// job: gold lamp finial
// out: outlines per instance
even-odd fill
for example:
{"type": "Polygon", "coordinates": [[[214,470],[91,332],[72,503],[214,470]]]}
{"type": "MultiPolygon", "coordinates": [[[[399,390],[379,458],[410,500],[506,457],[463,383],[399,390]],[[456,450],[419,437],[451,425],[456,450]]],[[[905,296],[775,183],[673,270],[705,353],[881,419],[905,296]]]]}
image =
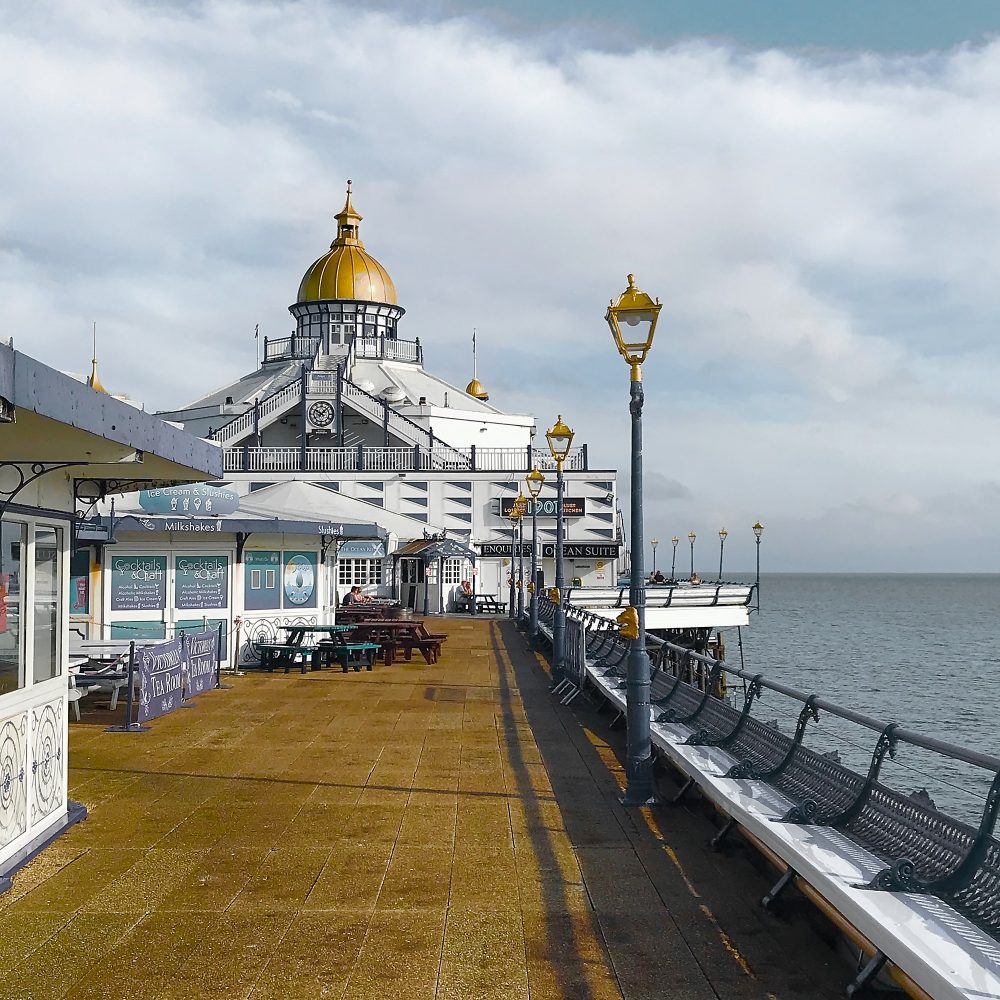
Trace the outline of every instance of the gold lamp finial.
{"type": "Polygon", "coordinates": [[[96,391],[104,394],[108,394],[107,390],[100,381],[98,374],[97,347],[96,334],[96,320],[93,325],[93,345],[92,368],[91,373],[87,380],[87,385],[96,391]]]}
{"type": "Polygon", "coordinates": [[[338,224],[337,236],[330,248],[341,246],[355,246],[363,248],[363,244],[359,235],[359,224],[363,218],[354,208],[352,200],[352,181],[348,179],[344,206],[335,217],[338,224]]]}
{"type": "Polygon", "coordinates": [[[659,313],[662,307],[658,299],[654,301],[650,296],[636,287],[634,273],[627,275],[628,288],[616,300],[610,303],[605,317],[613,335],[616,346],[623,358],[631,367],[633,381],[641,381],[641,367],[651,348],[659,313]]]}

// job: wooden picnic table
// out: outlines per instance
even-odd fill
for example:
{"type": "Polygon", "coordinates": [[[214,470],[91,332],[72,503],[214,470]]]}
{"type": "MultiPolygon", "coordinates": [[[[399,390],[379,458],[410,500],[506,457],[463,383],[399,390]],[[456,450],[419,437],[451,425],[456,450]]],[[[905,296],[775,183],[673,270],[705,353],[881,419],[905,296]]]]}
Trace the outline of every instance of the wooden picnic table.
{"type": "Polygon", "coordinates": [[[446,635],[428,632],[423,620],[413,619],[387,619],[381,620],[357,622],[351,641],[362,642],[377,642],[382,646],[384,663],[389,666],[393,663],[397,648],[401,648],[407,661],[411,659],[413,649],[418,648],[427,663],[435,663],[446,635]]]}
{"type": "Polygon", "coordinates": [[[491,613],[502,614],[506,613],[507,603],[499,600],[496,596],[488,594],[478,594],[471,595],[464,595],[460,599],[465,601],[466,609],[471,614],[474,602],[476,612],[485,611],[491,613]]]}
{"type": "Polygon", "coordinates": [[[341,633],[352,631],[354,626],[349,624],[319,625],[299,625],[279,626],[287,634],[286,643],[292,645],[301,645],[304,641],[306,634],[314,635],[315,634],[333,637],[341,633]]]}
{"type": "Polygon", "coordinates": [[[313,665],[313,654],[320,648],[318,644],[266,643],[256,642],[255,646],[261,657],[261,668],[272,672],[277,667],[283,667],[286,674],[295,663],[296,657],[301,656],[301,672],[306,673],[313,665]]]}

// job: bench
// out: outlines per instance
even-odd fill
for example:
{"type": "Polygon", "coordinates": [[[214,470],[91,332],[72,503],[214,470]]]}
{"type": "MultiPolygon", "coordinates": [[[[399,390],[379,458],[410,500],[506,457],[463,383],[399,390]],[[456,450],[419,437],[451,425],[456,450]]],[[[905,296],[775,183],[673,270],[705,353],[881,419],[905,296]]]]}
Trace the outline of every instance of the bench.
{"type": "Polygon", "coordinates": [[[368,671],[372,671],[376,656],[382,644],[365,642],[353,643],[339,643],[327,641],[320,643],[318,649],[313,654],[313,669],[319,669],[325,665],[329,666],[335,663],[340,665],[343,673],[348,673],[351,668],[358,673],[363,667],[368,671]]]}
{"type": "Polygon", "coordinates": [[[282,667],[286,675],[296,663],[296,658],[301,657],[300,666],[303,674],[312,668],[312,656],[320,646],[308,644],[296,645],[281,643],[258,643],[254,644],[261,657],[261,668],[271,672],[277,667],[282,667]]]}
{"type": "MultiPolygon", "coordinates": [[[[882,761],[896,747],[892,725],[878,734],[866,776],[802,745],[807,723],[818,715],[813,697],[806,700],[791,737],[749,716],[749,706],[759,695],[759,678],[750,679],[740,711],[713,697],[687,723],[679,722],[681,708],[696,707],[705,692],[661,670],[654,683],[663,702],[676,708],[673,722],[652,708],[651,739],[685,779],[680,794],[693,785],[728,819],[712,846],[736,826],[782,873],[762,902],[771,906],[792,883],[820,905],[831,908],[856,929],[872,957],[848,990],[859,990],[885,965],[898,982],[910,979],[933,996],[965,998],[1000,995],[1000,913],[995,888],[1000,872],[1000,848],[989,834],[1000,794],[1000,776],[995,779],[979,831],[937,812],[929,802],[894,791],[877,781],[882,761]]],[[[586,671],[591,684],[620,713],[625,711],[625,695],[618,678],[590,661],[586,671]]]]}

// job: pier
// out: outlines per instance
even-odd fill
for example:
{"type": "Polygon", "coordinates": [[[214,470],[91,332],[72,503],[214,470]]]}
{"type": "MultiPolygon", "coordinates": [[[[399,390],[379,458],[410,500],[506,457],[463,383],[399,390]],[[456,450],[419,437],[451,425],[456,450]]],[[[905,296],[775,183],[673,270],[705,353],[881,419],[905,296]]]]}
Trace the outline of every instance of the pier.
{"type": "Polygon", "coordinates": [[[454,618],[439,622],[449,637],[439,663],[404,662],[369,673],[250,674],[198,699],[197,708],[163,717],[145,734],[106,733],[107,712],[90,712],[70,732],[70,795],[86,804],[90,815],[24,868],[1,899],[0,995],[11,998],[238,997],[578,998],[823,998],[843,995],[843,965],[805,921],[776,919],[755,906],[770,880],[746,860],[705,851],[713,827],[705,815],[688,807],[627,810],[621,807],[623,737],[585,704],[562,707],[548,694],[549,674],[511,622],[454,618]]]}

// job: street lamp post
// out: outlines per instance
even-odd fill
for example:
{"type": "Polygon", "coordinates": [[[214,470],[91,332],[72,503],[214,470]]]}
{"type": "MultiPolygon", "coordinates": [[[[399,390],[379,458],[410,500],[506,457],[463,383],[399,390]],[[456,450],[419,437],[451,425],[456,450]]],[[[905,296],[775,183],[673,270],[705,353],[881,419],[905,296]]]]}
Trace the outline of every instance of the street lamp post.
{"type": "Polygon", "coordinates": [[[651,539],[652,557],[652,572],[655,578],[656,568],[656,549],[659,543],[658,539],[655,538],[651,539]]]}
{"type": "Polygon", "coordinates": [[[672,557],[671,574],[670,576],[671,582],[676,582],[676,556],[677,548],[680,538],[674,535],[671,539],[673,550],[672,557]]]}
{"type": "Polygon", "coordinates": [[[532,530],[530,612],[530,638],[532,645],[536,645],[538,637],[537,549],[537,501],[545,480],[544,476],[536,467],[526,477],[526,483],[531,501],[532,530]]]}
{"type": "Polygon", "coordinates": [[[524,528],[523,523],[527,505],[527,500],[519,490],[516,501],[518,533],[517,550],[518,569],[517,582],[517,620],[520,624],[523,618],[524,610],[523,552],[524,528]]]}
{"type": "Polygon", "coordinates": [[[724,527],[719,529],[720,549],[720,554],[718,580],[722,581],[723,561],[723,554],[725,542],[728,535],[728,530],[724,527]]]}
{"type": "Polygon", "coordinates": [[[697,537],[695,531],[690,531],[687,536],[690,544],[690,577],[694,579],[694,544],[697,537]]]}
{"type": "Polygon", "coordinates": [[[508,617],[514,620],[516,615],[515,563],[514,563],[517,541],[518,504],[516,498],[508,514],[511,530],[511,547],[509,575],[509,588],[508,617]]]}
{"type": "Polygon", "coordinates": [[[760,546],[762,534],[764,530],[764,526],[758,521],[753,526],[753,531],[755,536],[756,548],[756,580],[757,602],[756,610],[759,615],[760,611],[760,546]]]}
{"type": "Polygon", "coordinates": [[[642,413],[644,398],[641,367],[651,348],[661,305],[636,287],[634,275],[629,274],[627,290],[607,308],[606,318],[618,350],[630,369],[631,461],[631,520],[632,554],[630,600],[632,615],[622,629],[622,634],[630,640],[626,680],[626,708],[627,730],[625,805],[637,806],[655,801],[650,733],[650,662],[646,651],[642,473],[642,413]]]}
{"type": "Polygon", "coordinates": [[[555,577],[556,605],[554,610],[552,682],[554,686],[562,682],[565,676],[565,642],[566,616],[563,604],[565,586],[563,553],[564,549],[564,526],[563,509],[564,487],[563,464],[570,451],[574,433],[563,421],[559,414],[556,424],[546,432],[546,438],[557,469],[557,496],[556,511],[557,523],[556,546],[556,573],[555,577]]]}

